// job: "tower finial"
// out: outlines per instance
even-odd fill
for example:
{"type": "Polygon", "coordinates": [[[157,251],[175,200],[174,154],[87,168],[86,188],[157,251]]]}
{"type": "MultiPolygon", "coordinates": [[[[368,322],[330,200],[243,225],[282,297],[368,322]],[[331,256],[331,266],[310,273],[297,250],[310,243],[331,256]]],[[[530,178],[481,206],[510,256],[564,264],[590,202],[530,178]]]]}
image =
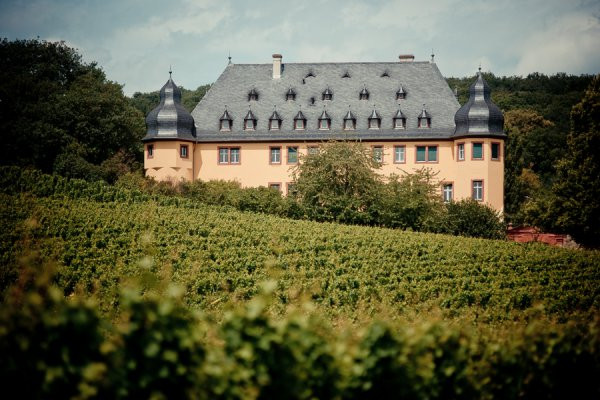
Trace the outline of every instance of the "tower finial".
{"type": "Polygon", "coordinates": [[[228,65],[232,64],[231,60],[232,60],[231,54],[229,50],[228,55],[228,65]]]}
{"type": "Polygon", "coordinates": [[[433,48],[432,47],[431,59],[431,63],[434,63],[434,58],[435,56],[433,48]]]}
{"type": "Polygon", "coordinates": [[[171,79],[172,71],[172,65],[170,65],[169,70],[170,79],[171,79]]]}
{"type": "Polygon", "coordinates": [[[481,75],[481,68],[482,70],[481,63],[480,61],[478,70],[481,75]]]}

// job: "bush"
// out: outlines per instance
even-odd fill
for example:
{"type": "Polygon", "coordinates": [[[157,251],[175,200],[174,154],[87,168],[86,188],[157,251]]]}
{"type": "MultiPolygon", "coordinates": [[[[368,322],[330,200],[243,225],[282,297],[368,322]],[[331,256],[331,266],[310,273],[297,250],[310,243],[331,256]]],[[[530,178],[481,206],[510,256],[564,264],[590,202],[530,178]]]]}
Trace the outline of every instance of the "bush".
{"type": "Polygon", "coordinates": [[[487,205],[478,202],[472,199],[464,199],[457,202],[451,202],[446,205],[446,213],[442,215],[439,224],[434,228],[437,232],[463,236],[484,238],[491,239],[504,239],[506,228],[500,217],[496,211],[487,205]]]}

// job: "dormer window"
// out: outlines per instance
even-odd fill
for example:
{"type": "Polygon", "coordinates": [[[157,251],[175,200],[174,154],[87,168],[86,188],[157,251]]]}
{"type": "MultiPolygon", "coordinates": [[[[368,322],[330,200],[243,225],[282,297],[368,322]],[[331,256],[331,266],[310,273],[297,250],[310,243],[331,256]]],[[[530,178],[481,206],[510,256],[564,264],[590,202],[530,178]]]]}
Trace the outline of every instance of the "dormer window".
{"type": "Polygon", "coordinates": [[[348,71],[344,71],[346,72],[342,75],[342,78],[349,78],[351,77],[348,71]]]}
{"type": "Polygon", "coordinates": [[[319,118],[319,130],[329,130],[331,125],[331,119],[325,110],[324,110],[320,117],[319,118]]]}
{"type": "Polygon", "coordinates": [[[323,93],[322,95],[322,99],[325,101],[329,101],[333,99],[332,98],[333,95],[329,88],[327,88],[323,93]]]}
{"type": "Polygon", "coordinates": [[[223,131],[231,131],[232,127],[232,118],[226,109],[220,119],[220,130],[223,131]]]}
{"type": "Polygon", "coordinates": [[[349,110],[348,112],[344,118],[343,125],[343,129],[346,130],[354,130],[356,126],[356,119],[353,114],[349,110]]]}
{"type": "Polygon", "coordinates": [[[368,123],[369,129],[380,129],[381,119],[376,110],[373,110],[373,111],[369,118],[368,119],[368,123]]]}
{"type": "Polygon", "coordinates": [[[300,110],[294,119],[294,130],[304,130],[306,125],[306,119],[301,111],[300,110]]]}
{"type": "Polygon", "coordinates": [[[258,121],[250,109],[244,119],[244,130],[255,130],[256,128],[256,122],[258,121]]]}
{"type": "Polygon", "coordinates": [[[381,75],[381,77],[389,77],[389,75],[388,71],[384,71],[381,75]]]}
{"type": "Polygon", "coordinates": [[[426,105],[423,105],[423,109],[418,118],[418,127],[421,128],[431,128],[431,118],[430,114],[426,111],[425,106],[426,105]]]}
{"type": "Polygon", "coordinates": [[[394,123],[394,129],[405,129],[406,127],[406,118],[405,116],[400,109],[399,109],[393,119],[394,123]]]}
{"type": "Polygon", "coordinates": [[[289,101],[295,101],[296,97],[296,95],[295,91],[291,88],[290,88],[287,93],[286,96],[286,100],[289,101]]]}
{"type": "Polygon", "coordinates": [[[258,94],[254,88],[248,93],[248,101],[258,101],[258,94]]]}
{"type": "Polygon", "coordinates": [[[406,93],[401,85],[400,87],[396,93],[396,100],[401,100],[406,99],[406,93]]]}
{"type": "Polygon", "coordinates": [[[269,119],[269,130],[279,130],[281,125],[281,118],[277,112],[275,110],[269,119]]]}
{"type": "Polygon", "coordinates": [[[369,98],[369,93],[365,86],[361,91],[359,95],[359,99],[362,100],[368,100],[369,98]]]}

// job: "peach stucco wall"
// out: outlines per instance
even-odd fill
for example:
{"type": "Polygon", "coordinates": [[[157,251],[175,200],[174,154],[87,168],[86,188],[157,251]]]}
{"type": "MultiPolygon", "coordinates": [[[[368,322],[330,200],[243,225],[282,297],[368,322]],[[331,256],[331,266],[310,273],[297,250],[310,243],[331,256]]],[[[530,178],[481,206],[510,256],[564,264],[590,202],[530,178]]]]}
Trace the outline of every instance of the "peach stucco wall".
{"type": "Polygon", "coordinates": [[[147,143],[145,146],[144,168],[147,176],[160,181],[171,181],[176,182],[182,180],[188,181],[193,179],[194,175],[194,160],[193,156],[194,150],[194,143],[182,141],[156,141],[151,143],[147,143]],[[188,145],[188,158],[180,158],[180,146],[188,145]],[[148,152],[149,146],[154,146],[153,156],[149,159],[148,152]]]}
{"type": "MultiPolygon", "coordinates": [[[[151,176],[158,180],[174,179],[227,180],[238,181],[244,187],[266,186],[271,183],[281,183],[282,192],[286,193],[286,185],[291,182],[291,169],[294,165],[287,162],[287,147],[298,147],[299,154],[306,154],[308,146],[319,146],[316,142],[278,143],[233,143],[229,144],[203,143],[196,144],[188,142],[190,154],[188,159],[180,159],[179,154],[179,146],[187,142],[154,142],[154,157],[148,160],[146,147],[145,167],[147,176],[151,176]],[[223,164],[218,163],[219,147],[240,147],[240,164],[223,164]],[[270,147],[281,147],[281,164],[270,164],[270,147]]],[[[365,146],[383,146],[383,164],[379,173],[386,175],[394,173],[400,175],[404,172],[412,172],[425,166],[437,173],[437,177],[440,182],[450,182],[454,185],[454,200],[471,197],[472,180],[482,180],[484,184],[484,202],[503,212],[504,150],[503,140],[491,139],[463,139],[454,141],[369,142],[364,142],[365,146]],[[416,146],[431,146],[438,145],[438,162],[416,163],[416,146]],[[472,160],[472,142],[483,143],[483,160],[472,160]],[[394,146],[405,146],[405,163],[394,163],[394,146]],[[500,161],[491,161],[491,142],[500,143],[500,161]],[[465,161],[457,161],[457,143],[465,143],[465,161]]]]}

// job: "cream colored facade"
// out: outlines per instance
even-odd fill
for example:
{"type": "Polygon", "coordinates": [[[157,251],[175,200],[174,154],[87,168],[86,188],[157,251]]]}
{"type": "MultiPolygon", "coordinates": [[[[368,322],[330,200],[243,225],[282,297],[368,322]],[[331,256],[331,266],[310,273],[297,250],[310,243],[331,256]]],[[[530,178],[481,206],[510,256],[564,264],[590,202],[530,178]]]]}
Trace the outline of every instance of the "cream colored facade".
{"type": "MultiPolygon", "coordinates": [[[[295,164],[287,161],[288,148],[298,148],[298,155],[306,155],[309,147],[318,147],[320,142],[196,143],[191,141],[169,140],[158,140],[146,143],[144,168],[147,176],[161,181],[224,180],[237,181],[244,187],[268,186],[272,184],[279,184],[283,194],[287,194],[287,185],[292,182],[291,170],[295,164]],[[220,148],[239,149],[239,163],[219,163],[219,152],[220,148]],[[280,163],[271,163],[271,148],[280,148],[280,163]],[[187,146],[187,158],[181,156],[181,146],[187,146]]],[[[481,182],[483,186],[483,195],[481,201],[502,212],[504,192],[504,141],[498,138],[474,138],[468,137],[463,139],[434,141],[430,140],[408,141],[362,142],[368,147],[381,147],[383,151],[382,169],[378,172],[383,175],[410,173],[425,166],[435,172],[440,184],[440,197],[442,184],[452,184],[452,193],[453,201],[473,197],[473,181],[481,182]],[[437,146],[437,162],[416,162],[416,146],[437,146]],[[482,143],[483,157],[479,159],[473,159],[473,143],[482,143]],[[395,162],[395,147],[404,147],[404,162],[395,162]],[[498,144],[499,154],[497,159],[492,159],[492,143],[498,144]],[[460,160],[458,148],[460,144],[464,144],[464,160],[460,160]]]]}

